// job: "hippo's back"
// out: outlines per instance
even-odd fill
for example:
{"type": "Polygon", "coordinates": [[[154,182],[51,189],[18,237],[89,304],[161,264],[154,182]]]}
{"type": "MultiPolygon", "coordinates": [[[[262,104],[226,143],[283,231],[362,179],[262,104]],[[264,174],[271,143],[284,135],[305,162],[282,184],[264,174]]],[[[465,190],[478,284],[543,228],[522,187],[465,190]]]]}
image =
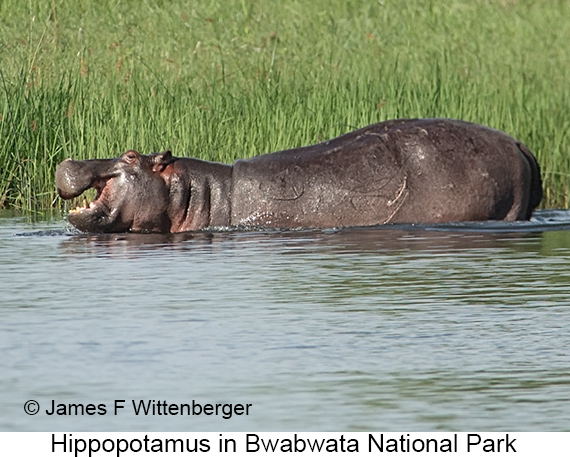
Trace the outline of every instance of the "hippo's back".
{"type": "Polygon", "coordinates": [[[236,162],[233,167],[232,190],[232,224],[259,225],[281,227],[327,227],[383,224],[389,222],[437,222],[497,219],[521,219],[529,216],[530,190],[533,177],[533,166],[525,156],[516,140],[502,132],[467,122],[442,119],[413,119],[390,121],[376,124],[315,145],[268,154],[236,162]]]}

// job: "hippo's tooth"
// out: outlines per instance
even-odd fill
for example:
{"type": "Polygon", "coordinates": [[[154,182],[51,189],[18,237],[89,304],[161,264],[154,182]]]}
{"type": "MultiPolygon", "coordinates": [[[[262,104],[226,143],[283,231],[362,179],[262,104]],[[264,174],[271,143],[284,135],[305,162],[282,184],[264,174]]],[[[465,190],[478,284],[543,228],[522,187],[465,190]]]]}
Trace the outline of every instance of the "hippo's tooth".
{"type": "Polygon", "coordinates": [[[83,207],[84,209],[88,209],[89,208],[86,197],[84,197],[83,201],[84,205],[83,207]]]}

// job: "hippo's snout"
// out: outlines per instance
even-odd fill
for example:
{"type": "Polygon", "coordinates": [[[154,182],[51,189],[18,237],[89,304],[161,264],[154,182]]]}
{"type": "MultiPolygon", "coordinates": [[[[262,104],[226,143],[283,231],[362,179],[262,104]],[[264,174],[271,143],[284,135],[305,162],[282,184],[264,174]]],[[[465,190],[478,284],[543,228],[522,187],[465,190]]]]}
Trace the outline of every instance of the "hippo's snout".
{"type": "Polygon", "coordinates": [[[71,159],[67,159],[60,163],[56,170],[56,184],[59,196],[65,199],[70,199],[80,195],[91,186],[92,178],[89,173],[85,173],[84,166],[81,162],[75,161],[71,159]]]}
{"type": "Polygon", "coordinates": [[[68,158],[59,164],[56,170],[56,184],[58,192],[61,198],[66,199],[74,198],[80,195],[86,190],[94,186],[101,179],[105,180],[117,174],[114,168],[116,161],[107,159],[100,159],[81,161],[77,161],[68,158]]]}

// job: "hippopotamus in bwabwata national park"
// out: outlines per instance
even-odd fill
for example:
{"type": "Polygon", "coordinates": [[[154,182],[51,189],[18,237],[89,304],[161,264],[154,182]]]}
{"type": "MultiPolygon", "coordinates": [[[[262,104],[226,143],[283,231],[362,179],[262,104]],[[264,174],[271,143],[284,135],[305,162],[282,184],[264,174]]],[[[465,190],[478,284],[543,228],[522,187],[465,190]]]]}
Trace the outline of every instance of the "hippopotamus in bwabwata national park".
{"type": "Polygon", "coordinates": [[[497,130],[464,121],[440,119],[387,120],[315,145],[262,155],[229,165],[173,156],[170,151],[144,155],[130,149],[118,158],[78,161],[67,159],[57,167],[56,180],[59,195],[65,199],[78,198],[87,188],[96,188],[97,196],[94,201],[69,212],[68,218],[72,225],[85,232],[182,232],[218,227],[327,228],[353,226],[370,226],[389,223],[434,223],[494,220],[514,221],[528,219],[542,197],[540,172],[536,159],[522,143],[497,130]]]}

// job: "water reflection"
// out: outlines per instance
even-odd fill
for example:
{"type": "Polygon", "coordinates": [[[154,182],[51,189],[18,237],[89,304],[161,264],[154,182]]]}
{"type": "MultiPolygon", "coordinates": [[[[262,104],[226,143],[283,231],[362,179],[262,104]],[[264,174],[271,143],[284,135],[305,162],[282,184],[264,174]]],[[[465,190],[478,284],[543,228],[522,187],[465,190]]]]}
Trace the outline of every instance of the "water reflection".
{"type": "MultiPolygon", "coordinates": [[[[516,241],[515,248],[539,242],[542,233],[553,230],[559,234],[555,237],[549,237],[554,246],[567,246],[567,237],[566,233],[570,233],[570,211],[555,210],[542,210],[531,221],[509,223],[501,222],[461,223],[434,225],[406,224],[359,228],[295,230],[282,231],[276,230],[227,230],[192,232],[173,234],[83,234],[72,231],[63,231],[69,238],[60,244],[65,252],[72,253],[91,252],[95,249],[147,250],[164,249],[190,250],[218,244],[254,243],[260,246],[279,244],[292,248],[305,246],[309,244],[320,248],[329,246],[337,252],[348,251],[364,252],[418,250],[442,251],[455,250],[497,248],[516,241]]],[[[45,235],[62,234],[62,231],[45,231],[44,233],[34,231],[33,235],[45,235]]]]}
{"type": "Polygon", "coordinates": [[[383,227],[366,229],[188,233],[172,235],[87,235],[49,225],[33,232],[23,223],[0,219],[0,275],[4,284],[0,293],[0,353],[0,401],[4,412],[0,430],[47,430],[51,429],[126,430],[428,430],[565,430],[570,412],[570,290],[570,236],[568,212],[545,212],[529,223],[383,227]],[[43,402],[112,402],[114,398],[159,399],[171,402],[210,401],[254,403],[253,415],[229,421],[202,418],[158,417],[26,417],[21,411],[23,402],[31,397],[43,402]]]}

